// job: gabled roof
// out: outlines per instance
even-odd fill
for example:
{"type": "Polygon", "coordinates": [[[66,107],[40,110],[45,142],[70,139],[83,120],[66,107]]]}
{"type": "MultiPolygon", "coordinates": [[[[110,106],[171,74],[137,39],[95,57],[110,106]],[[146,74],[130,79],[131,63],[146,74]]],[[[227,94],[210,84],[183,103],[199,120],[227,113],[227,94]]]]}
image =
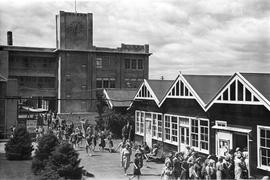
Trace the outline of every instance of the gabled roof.
{"type": "Polygon", "coordinates": [[[238,73],[240,74],[251,84],[269,101],[270,103],[270,74],[268,73],[238,73]]]}
{"type": "Polygon", "coordinates": [[[136,89],[104,89],[104,93],[107,101],[110,107],[110,108],[119,107],[128,107],[132,101],[134,96],[135,96],[136,92],[137,92],[136,89]]]}
{"type": "Polygon", "coordinates": [[[270,109],[270,74],[262,73],[238,73],[238,72],[231,76],[230,78],[223,86],[207,105],[206,110],[208,110],[213,104],[218,103],[240,104],[251,105],[264,105],[269,111],[270,109]],[[232,88],[232,86],[235,91],[241,91],[239,92],[235,92],[233,95],[233,100],[230,93],[227,94],[228,90],[232,88]],[[225,99],[223,94],[224,94],[224,92],[226,96],[225,99]]]}
{"type": "Polygon", "coordinates": [[[209,103],[211,99],[215,96],[219,89],[221,89],[226,82],[227,81],[229,80],[230,76],[216,75],[183,75],[186,80],[191,86],[198,95],[205,105],[209,103]]]}
{"type": "Polygon", "coordinates": [[[162,102],[161,101],[165,96],[170,87],[173,83],[175,81],[171,80],[146,80],[149,85],[153,91],[156,96],[158,100],[158,102],[162,102]]]}

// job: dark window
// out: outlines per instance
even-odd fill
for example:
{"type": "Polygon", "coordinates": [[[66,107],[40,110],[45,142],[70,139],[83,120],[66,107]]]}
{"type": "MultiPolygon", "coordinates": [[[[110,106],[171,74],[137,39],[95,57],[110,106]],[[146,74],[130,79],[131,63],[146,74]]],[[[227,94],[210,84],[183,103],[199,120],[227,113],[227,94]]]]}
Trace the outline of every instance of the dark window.
{"type": "Polygon", "coordinates": [[[236,90],[235,82],[233,82],[230,86],[230,100],[235,100],[235,88],[236,90]]]}
{"type": "Polygon", "coordinates": [[[138,69],[143,69],[143,63],[142,59],[139,59],[138,62],[138,69]]]}
{"type": "Polygon", "coordinates": [[[103,88],[109,88],[109,80],[108,79],[104,79],[103,82],[103,88]]]}
{"type": "Polygon", "coordinates": [[[251,101],[251,92],[247,89],[245,89],[246,96],[245,100],[247,101],[251,101]]]}
{"type": "Polygon", "coordinates": [[[238,101],[243,101],[243,84],[242,83],[238,81],[238,101]]]}
{"type": "Polygon", "coordinates": [[[130,63],[130,59],[125,59],[125,69],[130,69],[131,67],[130,63]]]}
{"type": "Polygon", "coordinates": [[[136,69],[137,68],[136,65],[137,67],[137,63],[136,59],[132,59],[131,69],[132,67],[132,69],[136,69]]]}
{"type": "Polygon", "coordinates": [[[223,100],[228,100],[228,89],[226,89],[223,94],[223,100]]]}
{"type": "Polygon", "coordinates": [[[27,57],[25,57],[24,60],[24,66],[29,67],[29,62],[27,57]]]}
{"type": "Polygon", "coordinates": [[[110,88],[115,88],[115,81],[116,80],[112,79],[110,81],[110,88]]]}
{"type": "Polygon", "coordinates": [[[102,88],[102,79],[97,79],[96,82],[96,88],[102,88]]]}

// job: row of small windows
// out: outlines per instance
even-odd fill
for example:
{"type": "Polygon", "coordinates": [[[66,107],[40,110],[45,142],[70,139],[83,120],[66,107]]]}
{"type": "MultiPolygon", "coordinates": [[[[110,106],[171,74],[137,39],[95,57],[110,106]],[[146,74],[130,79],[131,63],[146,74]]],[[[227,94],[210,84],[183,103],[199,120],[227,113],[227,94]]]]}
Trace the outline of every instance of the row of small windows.
{"type": "Polygon", "coordinates": [[[15,77],[17,76],[12,76],[9,78],[13,78],[18,80],[19,87],[20,86],[28,87],[31,88],[55,88],[56,79],[52,77],[39,77],[23,76],[15,77]]]}
{"type": "Polygon", "coordinates": [[[125,80],[126,87],[129,88],[138,88],[141,83],[142,83],[143,79],[141,79],[129,78],[131,79],[127,78],[125,80]]]}
{"type": "Polygon", "coordinates": [[[147,86],[143,85],[136,97],[153,98],[152,97],[152,96],[150,92],[146,87],[147,86]]]}
{"type": "Polygon", "coordinates": [[[14,67],[15,66],[33,67],[41,67],[41,66],[45,68],[45,67],[49,67],[54,65],[56,63],[55,58],[38,57],[16,57],[12,56],[10,59],[10,68],[14,67]]]}
{"type": "Polygon", "coordinates": [[[96,81],[96,88],[115,88],[115,78],[97,78],[96,81]]]}
{"type": "Polygon", "coordinates": [[[143,69],[143,60],[141,59],[125,59],[125,69],[143,69]]]}

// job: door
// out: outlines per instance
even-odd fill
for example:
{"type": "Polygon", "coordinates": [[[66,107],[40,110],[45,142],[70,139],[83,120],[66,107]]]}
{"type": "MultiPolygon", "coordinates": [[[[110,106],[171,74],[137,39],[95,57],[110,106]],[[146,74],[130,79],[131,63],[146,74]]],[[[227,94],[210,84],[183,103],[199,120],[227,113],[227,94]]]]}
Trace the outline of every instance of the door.
{"type": "Polygon", "coordinates": [[[217,132],[216,135],[216,155],[219,156],[225,156],[225,153],[229,151],[231,148],[232,150],[233,144],[232,137],[232,133],[226,132],[217,132]]]}
{"type": "Polygon", "coordinates": [[[190,142],[189,132],[189,128],[187,127],[180,127],[182,126],[179,127],[180,131],[179,135],[180,137],[179,136],[180,142],[180,146],[179,151],[184,151],[186,150],[186,146],[189,146],[190,142]]]}
{"type": "Polygon", "coordinates": [[[146,129],[145,127],[146,131],[145,136],[145,140],[148,146],[152,148],[152,126],[151,121],[152,123],[151,119],[147,119],[149,118],[145,119],[146,125],[146,129]]]}

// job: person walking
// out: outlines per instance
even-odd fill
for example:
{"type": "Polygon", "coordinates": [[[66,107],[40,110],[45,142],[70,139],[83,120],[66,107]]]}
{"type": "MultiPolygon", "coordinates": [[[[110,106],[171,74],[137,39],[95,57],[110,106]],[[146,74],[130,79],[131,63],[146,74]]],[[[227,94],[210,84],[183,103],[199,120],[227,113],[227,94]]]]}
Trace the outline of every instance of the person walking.
{"type": "Polygon", "coordinates": [[[122,166],[124,170],[125,176],[127,175],[127,169],[129,168],[130,164],[130,160],[131,154],[132,154],[130,145],[128,143],[124,146],[126,147],[122,150],[121,154],[122,166]]]}
{"type": "Polygon", "coordinates": [[[109,152],[112,153],[113,151],[113,144],[112,137],[112,133],[110,132],[107,138],[108,142],[109,152]]]}
{"type": "Polygon", "coordinates": [[[179,158],[180,156],[180,152],[177,152],[175,155],[174,159],[173,157],[173,175],[175,180],[179,180],[180,179],[181,171],[181,162],[179,158]]]}
{"type": "Polygon", "coordinates": [[[140,179],[141,172],[140,169],[141,169],[143,165],[142,156],[141,152],[137,151],[135,154],[135,157],[133,165],[134,165],[133,176],[129,179],[134,179],[132,178],[137,177],[138,180],[140,179]]]}
{"type": "Polygon", "coordinates": [[[86,138],[85,144],[86,152],[89,156],[92,156],[91,152],[92,148],[92,137],[89,133],[86,138]]]}

